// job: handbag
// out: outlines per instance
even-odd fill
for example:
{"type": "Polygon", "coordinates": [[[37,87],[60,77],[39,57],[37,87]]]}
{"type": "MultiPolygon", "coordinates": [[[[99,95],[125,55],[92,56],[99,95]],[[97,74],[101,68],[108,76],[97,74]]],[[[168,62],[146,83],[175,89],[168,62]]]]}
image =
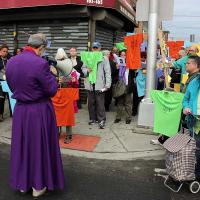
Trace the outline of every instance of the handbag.
{"type": "Polygon", "coordinates": [[[123,96],[125,94],[126,94],[127,89],[126,91],[126,86],[123,80],[118,80],[117,82],[113,87],[113,98],[117,98],[123,96]]]}

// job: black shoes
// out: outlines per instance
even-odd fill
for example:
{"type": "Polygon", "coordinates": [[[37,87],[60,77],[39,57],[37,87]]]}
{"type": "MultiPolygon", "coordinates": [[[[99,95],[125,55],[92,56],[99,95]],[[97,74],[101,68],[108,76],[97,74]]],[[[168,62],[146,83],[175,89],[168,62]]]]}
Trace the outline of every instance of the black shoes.
{"type": "Polygon", "coordinates": [[[64,138],[64,143],[67,144],[69,144],[72,140],[72,135],[67,135],[65,139],[64,138]]]}
{"type": "Polygon", "coordinates": [[[130,124],[131,122],[131,120],[126,120],[126,124],[130,124]]]}
{"type": "Polygon", "coordinates": [[[122,119],[115,119],[114,123],[119,123],[121,120],[122,119]]]}
{"type": "Polygon", "coordinates": [[[94,125],[96,121],[94,120],[92,120],[88,122],[88,125],[94,125]]]}

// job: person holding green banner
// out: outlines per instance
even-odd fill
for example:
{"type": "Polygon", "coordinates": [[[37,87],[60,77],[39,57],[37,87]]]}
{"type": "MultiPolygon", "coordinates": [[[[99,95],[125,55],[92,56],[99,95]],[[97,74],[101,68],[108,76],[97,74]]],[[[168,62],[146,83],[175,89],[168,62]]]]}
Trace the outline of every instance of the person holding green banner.
{"type": "Polygon", "coordinates": [[[116,47],[119,51],[123,51],[127,49],[127,47],[125,47],[124,42],[119,42],[121,43],[116,43],[116,47]]]}
{"type": "Polygon", "coordinates": [[[88,90],[88,101],[89,119],[90,117],[89,125],[94,125],[97,121],[100,129],[104,129],[105,125],[106,116],[104,102],[104,92],[111,87],[111,73],[109,61],[107,57],[104,57],[101,51],[101,44],[98,42],[94,42],[92,45],[92,52],[81,52],[81,59],[83,63],[82,70],[86,79],[84,83],[85,85],[86,90],[88,90]]]}

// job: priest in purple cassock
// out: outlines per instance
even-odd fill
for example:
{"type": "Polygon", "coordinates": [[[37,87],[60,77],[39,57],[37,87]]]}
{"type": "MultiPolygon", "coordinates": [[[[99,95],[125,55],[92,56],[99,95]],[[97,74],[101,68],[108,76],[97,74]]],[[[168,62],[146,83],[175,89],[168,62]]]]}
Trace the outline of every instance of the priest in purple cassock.
{"type": "Polygon", "coordinates": [[[30,36],[28,43],[23,52],[20,54],[11,58],[7,64],[6,69],[6,74],[8,85],[13,93],[13,97],[17,102],[14,111],[13,117],[11,150],[10,183],[12,188],[25,192],[33,188],[33,196],[37,197],[45,193],[46,189],[51,190],[64,188],[64,175],[58,139],[58,131],[56,125],[55,112],[50,98],[54,96],[57,90],[58,85],[55,78],[50,71],[50,68],[47,61],[40,57],[44,53],[47,42],[45,35],[39,33],[30,36]]]}

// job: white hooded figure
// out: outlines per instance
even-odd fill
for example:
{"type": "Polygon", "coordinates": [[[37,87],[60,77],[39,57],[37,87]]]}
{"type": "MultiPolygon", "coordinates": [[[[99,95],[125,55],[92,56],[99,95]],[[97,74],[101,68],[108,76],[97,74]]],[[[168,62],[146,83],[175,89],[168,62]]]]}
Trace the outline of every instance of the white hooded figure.
{"type": "Polygon", "coordinates": [[[55,67],[59,70],[59,74],[62,76],[66,76],[65,77],[70,75],[73,69],[73,64],[71,60],[72,59],[69,59],[63,48],[59,48],[57,51],[55,58],[57,62],[57,66],[55,67]]]}

